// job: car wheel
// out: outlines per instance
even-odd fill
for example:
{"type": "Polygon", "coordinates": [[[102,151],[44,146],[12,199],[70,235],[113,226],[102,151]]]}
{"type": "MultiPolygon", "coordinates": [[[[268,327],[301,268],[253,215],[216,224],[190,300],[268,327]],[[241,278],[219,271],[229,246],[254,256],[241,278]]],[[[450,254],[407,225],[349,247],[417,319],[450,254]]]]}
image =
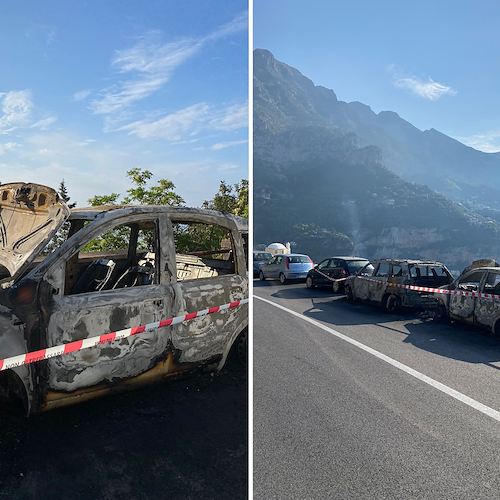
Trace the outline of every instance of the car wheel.
{"type": "Polygon", "coordinates": [[[344,288],[347,299],[348,300],[352,301],[354,300],[354,296],[351,288],[349,285],[345,285],[344,288]]]}
{"type": "Polygon", "coordinates": [[[386,310],[391,313],[395,313],[400,309],[401,305],[401,303],[400,298],[395,295],[389,295],[386,300],[385,305],[386,310]]]}
{"type": "Polygon", "coordinates": [[[231,371],[239,372],[247,368],[248,352],[248,329],[245,328],[240,334],[235,341],[232,346],[230,352],[226,361],[225,367],[231,371]]]}
{"type": "Polygon", "coordinates": [[[339,281],[333,281],[332,286],[333,293],[335,293],[336,294],[340,292],[340,286],[338,282],[339,281]]]}
{"type": "Polygon", "coordinates": [[[262,270],[260,270],[259,273],[259,278],[261,281],[265,281],[266,279],[266,278],[262,270]]]}
{"type": "Polygon", "coordinates": [[[306,287],[310,289],[314,288],[315,286],[313,280],[311,276],[307,276],[306,281],[306,287]]]}
{"type": "Polygon", "coordinates": [[[287,281],[287,279],[283,273],[281,273],[280,272],[279,279],[282,284],[285,284],[287,281]]]}
{"type": "Polygon", "coordinates": [[[439,304],[436,308],[433,313],[433,320],[440,322],[445,322],[449,319],[448,316],[445,306],[441,304],[439,304]]]}

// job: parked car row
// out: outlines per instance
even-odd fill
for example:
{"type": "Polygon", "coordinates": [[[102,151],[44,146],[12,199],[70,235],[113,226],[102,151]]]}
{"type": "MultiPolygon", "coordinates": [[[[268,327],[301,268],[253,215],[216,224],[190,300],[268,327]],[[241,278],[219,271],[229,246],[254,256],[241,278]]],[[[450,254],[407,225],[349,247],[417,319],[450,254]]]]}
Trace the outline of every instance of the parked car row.
{"type": "Polygon", "coordinates": [[[329,257],[315,266],[307,255],[291,254],[272,257],[266,262],[259,264],[259,276],[261,280],[270,279],[279,279],[283,284],[289,279],[305,279],[306,288],[323,287],[330,287],[334,293],[345,293],[347,299],[375,304],[383,307],[390,312],[395,312],[403,308],[434,311],[434,320],[442,321],[449,320],[462,321],[490,331],[494,335],[500,337],[500,299],[490,297],[490,295],[500,296],[500,267],[494,260],[488,259],[476,261],[466,268],[456,280],[444,264],[434,261],[414,259],[383,259],[369,260],[358,257],[329,257]],[[474,292],[478,295],[451,294],[408,289],[404,285],[443,289],[453,291],[474,292]]]}

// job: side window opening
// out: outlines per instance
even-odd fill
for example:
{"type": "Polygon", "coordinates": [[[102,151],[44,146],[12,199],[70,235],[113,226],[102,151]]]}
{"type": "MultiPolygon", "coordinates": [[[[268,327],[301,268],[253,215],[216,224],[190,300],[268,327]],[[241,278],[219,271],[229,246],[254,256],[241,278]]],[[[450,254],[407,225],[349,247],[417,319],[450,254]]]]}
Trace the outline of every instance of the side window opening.
{"type": "Polygon", "coordinates": [[[498,273],[489,272],[487,279],[484,285],[484,290],[486,293],[499,294],[500,292],[500,274],[498,273]]]}
{"type": "Polygon", "coordinates": [[[401,277],[402,275],[402,268],[401,266],[393,265],[392,270],[392,276],[395,277],[401,277]]]}
{"type": "Polygon", "coordinates": [[[177,281],[181,281],[235,274],[235,264],[234,245],[231,233],[228,229],[213,224],[193,222],[173,221],[172,223],[176,250],[177,281]]]}
{"type": "Polygon", "coordinates": [[[481,280],[484,274],[483,270],[473,273],[468,276],[461,279],[458,284],[458,289],[462,290],[471,291],[478,291],[481,280]]]}
{"type": "Polygon", "coordinates": [[[157,224],[155,220],[141,222],[118,226],[96,237],[66,262],[65,287],[65,295],[72,295],[107,290],[140,286],[157,283],[157,272],[158,264],[156,260],[157,224]]]}
{"type": "Polygon", "coordinates": [[[384,263],[381,263],[375,275],[377,277],[388,277],[389,273],[389,265],[384,263]]]}

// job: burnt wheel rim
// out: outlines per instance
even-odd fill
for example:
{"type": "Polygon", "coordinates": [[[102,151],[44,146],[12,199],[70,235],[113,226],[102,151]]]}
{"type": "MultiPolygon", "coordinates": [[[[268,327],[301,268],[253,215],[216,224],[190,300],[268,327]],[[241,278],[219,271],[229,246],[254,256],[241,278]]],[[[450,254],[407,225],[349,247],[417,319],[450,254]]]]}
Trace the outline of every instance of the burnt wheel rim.
{"type": "Polygon", "coordinates": [[[246,331],[243,331],[239,337],[237,347],[237,353],[238,359],[242,365],[246,367],[247,363],[248,343],[248,336],[246,331]]]}
{"type": "Polygon", "coordinates": [[[397,297],[393,295],[392,295],[387,298],[386,305],[386,307],[387,311],[392,312],[390,313],[396,312],[399,306],[397,297]]]}

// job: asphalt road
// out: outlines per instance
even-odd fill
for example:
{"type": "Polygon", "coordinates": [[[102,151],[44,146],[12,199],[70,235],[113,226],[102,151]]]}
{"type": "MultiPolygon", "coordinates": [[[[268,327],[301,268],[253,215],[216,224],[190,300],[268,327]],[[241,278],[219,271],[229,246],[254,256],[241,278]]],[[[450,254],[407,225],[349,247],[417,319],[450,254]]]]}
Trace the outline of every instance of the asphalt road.
{"type": "Polygon", "coordinates": [[[329,290],[308,289],[302,284],[281,285],[277,282],[254,282],[254,296],[264,298],[298,313],[300,317],[255,298],[254,303],[254,475],[253,490],[255,499],[410,499],[500,499],[500,420],[500,371],[500,342],[465,326],[454,324],[438,324],[422,315],[411,312],[391,315],[376,307],[347,302],[343,296],[332,296],[329,290]],[[486,406],[476,409],[450,396],[448,388],[486,406]],[[311,318],[335,332],[327,331],[302,318],[311,318]],[[350,338],[373,350],[369,352],[348,342],[350,338]],[[440,382],[445,392],[429,384],[428,380],[440,382]],[[348,337],[340,338],[335,331],[348,337]]]}
{"type": "Polygon", "coordinates": [[[245,372],[223,369],[220,373],[202,375],[171,382],[160,383],[154,386],[37,415],[28,419],[4,420],[0,426],[0,498],[12,500],[76,499],[89,500],[141,499],[198,500],[225,499],[230,500],[247,498],[248,462],[247,437],[247,378],[245,372]]]}

